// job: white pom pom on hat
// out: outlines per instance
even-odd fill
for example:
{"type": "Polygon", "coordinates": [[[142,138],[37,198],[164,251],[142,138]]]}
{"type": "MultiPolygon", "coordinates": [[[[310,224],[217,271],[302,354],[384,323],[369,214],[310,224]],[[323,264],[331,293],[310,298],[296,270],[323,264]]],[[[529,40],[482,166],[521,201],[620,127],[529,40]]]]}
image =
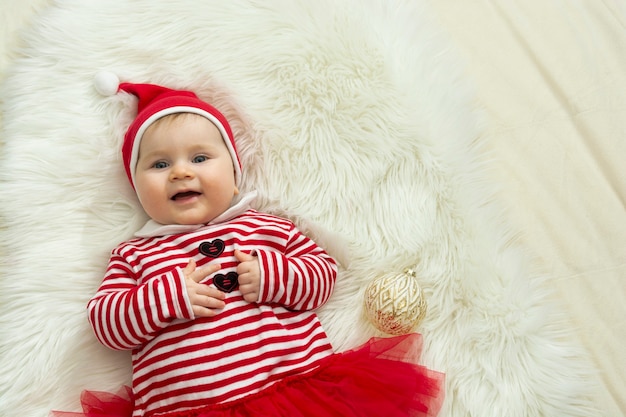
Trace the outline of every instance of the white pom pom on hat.
{"type": "Polygon", "coordinates": [[[120,81],[116,74],[112,72],[108,71],[100,71],[95,75],[94,80],[94,87],[101,95],[106,96],[111,96],[116,94],[119,89],[120,81]]]}

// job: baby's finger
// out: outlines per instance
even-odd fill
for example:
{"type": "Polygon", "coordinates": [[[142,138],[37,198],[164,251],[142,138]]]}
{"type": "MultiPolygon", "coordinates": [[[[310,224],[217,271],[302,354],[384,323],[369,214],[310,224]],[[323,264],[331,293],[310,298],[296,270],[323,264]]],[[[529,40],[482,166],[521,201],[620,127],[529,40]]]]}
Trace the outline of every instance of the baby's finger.
{"type": "Polygon", "coordinates": [[[197,283],[199,283],[207,277],[221,268],[221,265],[217,264],[213,264],[197,269],[187,276],[191,279],[197,283]]]}
{"type": "Polygon", "coordinates": [[[220,298],[212,297],[214,296],[196,294],[191,300],[192,307],[195,316],[210,317],[215,315],[225,307],[225,302],[220,298]]]}
{"type": "Polygon", "coordinates": [[[194,312],[194,317],[213,317],[217,315],[221,310],[221,308],[209,308],[196,305],[195,304],[192,308],[193,314],[194,312]]]}
{"type": "Polygon", "coordinates": [[[238,270],[238,282],[240,286],[245,285],[247,285],[253,283],[252,276],[251,274],[246,272],[246,273],[241,272],[241,274],[238,270]]]}
{"type": "Polygon", "coordinates": [[[220,300],[224,300],[225,298],[225,294],[221,291],[216,288],[206,285],[202,285],[196,290],[196,294],[213,298],[220,300]]]}
{"type": "Polygon", "coordinates": [[[234,254],[236,258],[239,262],[253,261],[255,258],[255,256],[246,253],[239,250],[235,250],[234,254]]]}
{"type": "Polygon", "coordinates": [[[195,305],[207,308],[216,309],[223,309],[225,306],[225,301],[216,298],[211,296],[201,295],[196,295],[192,301],[192,305],[195,305]]]}
{"type": "Polygon", "coordinates": [[[191,275],[196,268],[196,264],[194,260],[193,259],[189,259],[188,263],[183,270],[184,275],[187,276],[191,275]]]}
{"type": "Polygon", "coordinates": [[[258,300],[259,294],[258,290],[255,286],[251,285],[240,285],[239,289],[245,301],[250,302],[257,302],[258,300]]]}

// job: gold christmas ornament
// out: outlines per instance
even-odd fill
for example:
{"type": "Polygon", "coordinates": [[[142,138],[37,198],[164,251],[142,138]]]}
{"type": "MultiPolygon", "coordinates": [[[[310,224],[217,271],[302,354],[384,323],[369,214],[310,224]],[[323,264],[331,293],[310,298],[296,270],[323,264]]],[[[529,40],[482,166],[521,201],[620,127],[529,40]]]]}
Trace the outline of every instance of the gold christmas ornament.
{"type": "Polygon", "coordinates": [[[415,271],[407,268],[402,274],[387,274],[373,280],[368,286],[365,293],[365,309],[369,319],[378,329],[388,334],[397,335],[409,333],[414,330],[425,317],[427,306],[422,290],[418,283],[415,271]]]}

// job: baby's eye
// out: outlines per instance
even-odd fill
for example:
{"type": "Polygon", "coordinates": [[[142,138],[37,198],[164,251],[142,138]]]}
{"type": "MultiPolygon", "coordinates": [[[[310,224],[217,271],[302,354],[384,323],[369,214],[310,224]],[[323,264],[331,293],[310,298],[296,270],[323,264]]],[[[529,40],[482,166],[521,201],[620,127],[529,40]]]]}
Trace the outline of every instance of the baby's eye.
{"type": "Polygon", "coordinates": [[[205,155],[197,155],[199,156],[195,156],[192,161],[194,163],[200,163],[204,162],[208,160],[208,157],[205,155]]]}
{"type": "Polygon", "coordinates": [[[168,163],[164,161],[158,161],[153,164],[153,168],[158,169],[163,169],[168,167],[168,163]]]}

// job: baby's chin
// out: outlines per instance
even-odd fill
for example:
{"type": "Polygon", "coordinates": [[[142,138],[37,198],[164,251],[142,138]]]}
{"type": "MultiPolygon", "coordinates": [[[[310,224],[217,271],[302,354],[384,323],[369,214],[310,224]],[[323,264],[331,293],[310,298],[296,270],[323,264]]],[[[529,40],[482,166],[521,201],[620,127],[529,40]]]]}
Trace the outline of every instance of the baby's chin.
{"type": "Polygon", "coordinates": [[[219,212],[221,213],[208,215],[198,216],[193,216],[182,218],[176,219],[176,222],[172,224],[176,224],[184,226],[200,225],[207,224],[211,222],[220,216],[225,212],[223,211],[219,212]]]}

